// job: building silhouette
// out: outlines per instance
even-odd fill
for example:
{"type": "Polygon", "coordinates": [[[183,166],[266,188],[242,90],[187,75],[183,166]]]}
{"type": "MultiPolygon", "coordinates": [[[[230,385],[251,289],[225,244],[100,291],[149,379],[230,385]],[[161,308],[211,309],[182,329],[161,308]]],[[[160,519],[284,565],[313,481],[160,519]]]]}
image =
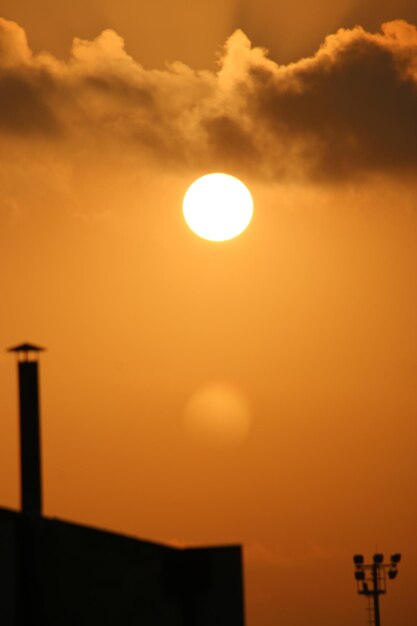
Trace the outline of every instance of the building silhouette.
{"type": "Polygon", "coordinates": [[[30,344],[23,344],[10,350],[18,354],[21,461],[21,490],[22,512],[0,509],[0,626],[137,626],[244,626],[242,554],[240,546],[176,548],[42,516],[41,453],[39,431],[38,354],[41,349],[30,344]]]}

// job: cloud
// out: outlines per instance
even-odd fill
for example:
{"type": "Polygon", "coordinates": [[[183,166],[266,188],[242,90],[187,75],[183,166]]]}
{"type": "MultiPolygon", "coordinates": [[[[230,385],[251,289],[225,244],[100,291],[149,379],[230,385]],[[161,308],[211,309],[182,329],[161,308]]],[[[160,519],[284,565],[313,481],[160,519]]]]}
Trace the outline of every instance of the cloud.
{"type": "Polygon", "coordinates": [[[150,166],[184,170],[188,168],[249,172],[260,179],[305,179],[314,181],[338,183],[373,174],[400,176],[414,173],[417,168],[417,28],[401,20],[383,24],[381,32],[372,34],[359,27],[340,31],[328,37],[314,56],[286,65],[279,65],[269,58],[265,50],[253,47],[243,31],[236,31],[226,43],[217,72],[196,71],[181,63],[175,63],[162,70],[146,70],[125,51],[123,39],[111,30],[106,30],[92,42],[75,38],[69,62],[63,62],[46,53],[35,55],[29,49],[24,31],[15,23],[2,19],[0,23],[0,135],[7,142],[46,142],[50,153],[64,154],[70,160],[82,150],[98,153],[129,154],[150,166]]]}
{"type": "Polygon", "coordinates": [[[417,48],[417,30],[403,22],[393,22],[383,26],[383,35],[369,35],[359,28],[349,31],[341,31],[328,38],[315,57],[281,69],[251,68],[252,117],[261,118],[273,143],[283,140],[289,153],[296,147],[299,159],[312,175],[321,179],[347,179],[353,175],[374,171],[395,173],[415,169],[417,162],[417,128],[414,122],[417,105],[417,89],[415,67],[417,48]]]}

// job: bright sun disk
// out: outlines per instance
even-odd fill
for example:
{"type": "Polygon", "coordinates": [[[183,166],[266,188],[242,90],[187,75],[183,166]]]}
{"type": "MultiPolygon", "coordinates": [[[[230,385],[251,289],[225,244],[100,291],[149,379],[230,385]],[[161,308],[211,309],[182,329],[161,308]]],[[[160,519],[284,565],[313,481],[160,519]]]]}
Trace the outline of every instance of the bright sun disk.
{"type": "Polygon", "coordinates": [[[253,209],[253,199],[248,189],[238,178],[222,173],[212,173],[199,178],[190,185],[184,197],[183,206],[183,212],[186,223],[193,232],[202,238],[212,241],[225,241],[236,237],[246,229],[252,219],[253,209]]]}

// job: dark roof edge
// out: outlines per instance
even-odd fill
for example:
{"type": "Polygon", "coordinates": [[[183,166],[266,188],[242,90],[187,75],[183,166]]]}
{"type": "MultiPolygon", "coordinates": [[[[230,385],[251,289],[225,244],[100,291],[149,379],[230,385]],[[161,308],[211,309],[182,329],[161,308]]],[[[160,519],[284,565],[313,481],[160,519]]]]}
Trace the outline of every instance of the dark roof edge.
{"type": "MultiPolygon", "coordinates": [[[[239,549],[243,548],[240,544],[202,545],[181,546],[144,539],[128,534],[96,527],[82,523],[65,520],[55,517],[41,516],[40,520],[47,523],[54,523],[61,524],[92,532],[96,532],[130,540],[170,550],[189,552],[193,551],[202,550],[239,549]]],[[[27,516],[19,510],[0,507],[0,516],[5,515],[14,518],[27,516]]]]}

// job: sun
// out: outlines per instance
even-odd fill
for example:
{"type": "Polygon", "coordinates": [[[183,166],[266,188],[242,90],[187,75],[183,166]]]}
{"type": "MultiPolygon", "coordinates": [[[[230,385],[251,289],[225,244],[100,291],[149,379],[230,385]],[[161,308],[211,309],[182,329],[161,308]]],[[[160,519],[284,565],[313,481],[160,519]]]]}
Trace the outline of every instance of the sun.
{"type": "Polygon", "coordinates": [[[240,235],[247,227],[252,219],[253,209],[253,200],[248,188],[236,177],[222,173],[211,173],[199,178],[190,185],[184,197],[183,206],[183,212],[186,223],[195,234],[209,241],[225,241],[240,235]]]}

